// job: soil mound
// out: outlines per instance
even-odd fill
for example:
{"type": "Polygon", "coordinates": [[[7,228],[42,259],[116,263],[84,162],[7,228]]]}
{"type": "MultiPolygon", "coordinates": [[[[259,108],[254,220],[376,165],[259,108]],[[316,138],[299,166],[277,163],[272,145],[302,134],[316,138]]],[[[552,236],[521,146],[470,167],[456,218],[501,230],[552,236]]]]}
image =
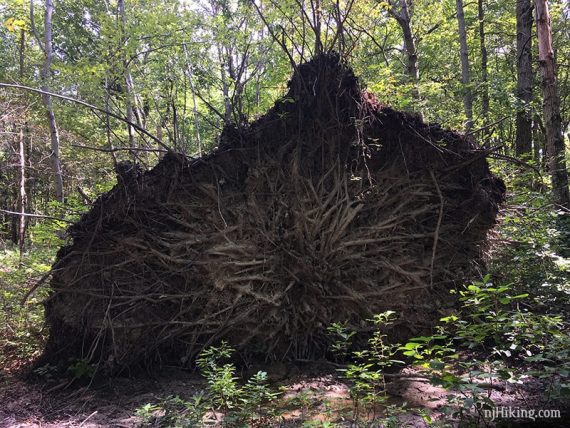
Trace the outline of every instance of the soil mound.
{"type": "Polygon", "coordinates": [[[52,292],[45,304],[50,336],[45,352],[45,359],[83,358],[111,371],[137,363],[188,362],[203,348],[224,339],[235,346],[243,359],[305,359],[325,356],[329,341],[325,329],[331,322],[346,321],[358,328],[362,320],[387,309],[398,311],[402,319],[392,333],[400,337],[419,333],[440,317],[442,308],[449,304],[449,287],[468,276],[481,260],[489,229],[493,226],[506,187],[489,170],[485,152],[467,137],[380,104],[373,95],[362,89],[351,69],[330,53],[297,67],[285,95],[264,116],[251,123],[224,129],[217,149],[202,158],[192,159],[170,152],[151,170],[143,173],[136,165],[120,164],[117,186],[97,200],[93,208],[68,230],[74,242],[59,251],[51,283],[52,292]]]}

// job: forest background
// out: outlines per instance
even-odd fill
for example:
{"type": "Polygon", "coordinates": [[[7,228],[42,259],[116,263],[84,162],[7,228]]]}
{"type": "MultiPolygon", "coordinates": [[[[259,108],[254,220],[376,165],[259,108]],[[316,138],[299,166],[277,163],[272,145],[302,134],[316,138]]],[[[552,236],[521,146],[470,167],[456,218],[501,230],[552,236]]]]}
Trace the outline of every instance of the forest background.
{"type": "Polygon", "coordinates": [[[254,0],[49,0],[43,1],[3,0],[0,4],[0,164],[0,274],[2,362],[18,365],[38,355],[44,336],[41,303],[46,291],[41,287],[27,297],[28,290],[48,273],[56,251],[66,241],[65,228],[90,207],[96,197],[116,184],[115,166],[122,160],[132,160],[150,169],[168,148],[198,157],[216,146],[216,138],[226,124],[243,124],[266,111],[285,90],[294,66],[324,51],[335,50],[352,66],[364,86],[377,95],[381,103],[421,115],[424,120],[471,134],[481,145],[492,149],[493,168],[506,181],[510,194],[495,241],[504,247],[490,263],[501,279],[524,289],[534,289],[540,305],[567,308],[559,294],[568,292],[568,187],[566,166],[569,155],[570,97],[570,6],[567,1],[493,0],[464,1],[460,0],[254,0]],[[551,20],[541,19],[547,4],[551,20]],[[547,50],[539,51],[540,42],[546,43],[547,50]],[[556,94],[550,91],[555,80],[556,94]]]}

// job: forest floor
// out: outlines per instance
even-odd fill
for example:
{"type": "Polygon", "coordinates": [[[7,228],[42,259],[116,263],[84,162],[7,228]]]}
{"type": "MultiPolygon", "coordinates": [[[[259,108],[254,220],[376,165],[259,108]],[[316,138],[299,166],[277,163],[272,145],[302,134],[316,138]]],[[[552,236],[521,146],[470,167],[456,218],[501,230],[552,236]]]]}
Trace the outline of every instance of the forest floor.
{"type": "MultiPolygon", "coordinates": [[[[132,427],[143,426],[137,410],[149,403],[159,403],[167,397],[178,396],[183,399],[187,399],[206,387],[204,378],[194,373],[177,369],[166,369],[157,374],[114,378],[98,384],[66,387],[65,383],[27,381],[16,374],[2,373],[0,379],[0,427],[132,427]]],[[[496,426],[490,419],[472,418],[448,421],[440,410],[445,405],[450,391],[433,386],[410,368],[391,376],[387,385],[388,399],[384,407],[375,409],[377,414],[383,413],[389,405],[399,410],[394,419],[397,425],[374,423],[374,411],[361,411],[358,424],[354,422],[355,403],[350,398],[349,385],[331,369],[317,364],[302,367],[278,364],[262,368],[268,371],[272,385],[283,391],[277,405],[279,416],[274,422],[257,426],[286,427],[378,427],[386,426],[409,427],[448,426],[496,426]]],[[[530,408],[561,409],[554,403],[543,403],[544,387],[537,381],[530,381],[522,385],[510,386],[499,382],[487,392],[497,407],[526,409],[530,408]]],[[[497,426],[553,427],[570,426],[560,419],[529,421],[508,421],[497,426]]],[[[202,426],[218,426],[215,414],[210,414],[210,420],[202,426]]]]}

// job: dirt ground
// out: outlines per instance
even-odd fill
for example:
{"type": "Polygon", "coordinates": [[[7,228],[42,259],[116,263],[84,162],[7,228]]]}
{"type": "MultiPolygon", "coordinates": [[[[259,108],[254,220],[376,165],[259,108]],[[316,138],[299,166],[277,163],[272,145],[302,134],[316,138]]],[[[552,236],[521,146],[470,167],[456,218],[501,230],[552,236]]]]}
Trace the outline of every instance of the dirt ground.
{"type": "MultiPolygon", "coordinates": [[[[142,421],[135,415],[136,409],[148,403],[156,403],[169,396],[188,398],[205,386],[203,378],[194,373],[177,369],[166,369],[159,373],[151,375],[114,378],[95,384],[63,388],[66,384],[30,382],[15,374],[0,374],[0,427],[36,428],[75,427],[139,427],[142,421]]],[[[277,365],[268,369],[273,385],[284,387],[279,405],[282,409],[282,418],[272,427],[303,427],[303,421],[329,421],[333,427],[357,427],[350,421],[353,405],[349,393],[349,385],[335,374],[335,370],[311,367],[289,367],[277,365]]],[[[407,369],[401,373],[389,375],[387,389],[390,397],[388,404],[402,405],[405,401],[409,410],[398,417],[398,426],[420,428],[429,426],[418,412],[419,408],[432,417],[436,426],[468,426],[463,422],[458,424],[447,420],[437,409],[446,404],[447,391],[431,385],[416,372],[407,369]]],[[[541,420],[503,420],[497,424],[491,423],[485,426],[515,427],[520,426],[560,427],[569,426],[570,419],[567,410],[554,403],[543,403],[540,398],[543,394],[542,385],[535,381],[515,387],[499,383],[492,389],[490,398],[499,406],[518,408],[545,408],[562,410],[563,419],[541,420]]],[[[370,422],[369,427],[382,427],[378,423],[370,422]]],[[[217,426],[214,421],[203,426],[217,426]]]]}

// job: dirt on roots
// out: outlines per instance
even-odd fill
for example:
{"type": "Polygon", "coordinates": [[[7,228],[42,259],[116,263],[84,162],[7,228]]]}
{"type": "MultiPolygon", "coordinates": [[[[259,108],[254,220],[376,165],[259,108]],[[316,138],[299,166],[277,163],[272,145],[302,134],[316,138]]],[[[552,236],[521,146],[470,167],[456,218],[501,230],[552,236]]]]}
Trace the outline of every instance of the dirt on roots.
{"type": "Polygon", "coordinates": [[[426,330],[450,304],[449,287],[473,273],[482,259],[488,232],[493,225],[506,188],[490,171],[485,157],[490,153],[478,147],[472,138],[424,122],[416,115],[400,112],[379,103],[374,95],[362,89],[352,70],[331,53],[297,66],[287,93],[266,114],[254,122],[225,128],[213,153],[196,159],[168,152],[155,168],[145,172],[128,163],[119,165],[117,186],[97,200],[92,209],[68,230],[74,242],[59,251],[51,282],[51,294],[45,304],[50,335],[43,360],[60,361],[67,356],[99,364],[99,368],[110,371],[140,363],[189,363],[201,349],[224,339],[237,349],[242,360],[312,359],[325,355],[330,342],[325,328],[332,323],[345,321],[358,330],[362,321],[383,310],[395,310],[400,317],[391,333],[400,339],[426,330]]]}

